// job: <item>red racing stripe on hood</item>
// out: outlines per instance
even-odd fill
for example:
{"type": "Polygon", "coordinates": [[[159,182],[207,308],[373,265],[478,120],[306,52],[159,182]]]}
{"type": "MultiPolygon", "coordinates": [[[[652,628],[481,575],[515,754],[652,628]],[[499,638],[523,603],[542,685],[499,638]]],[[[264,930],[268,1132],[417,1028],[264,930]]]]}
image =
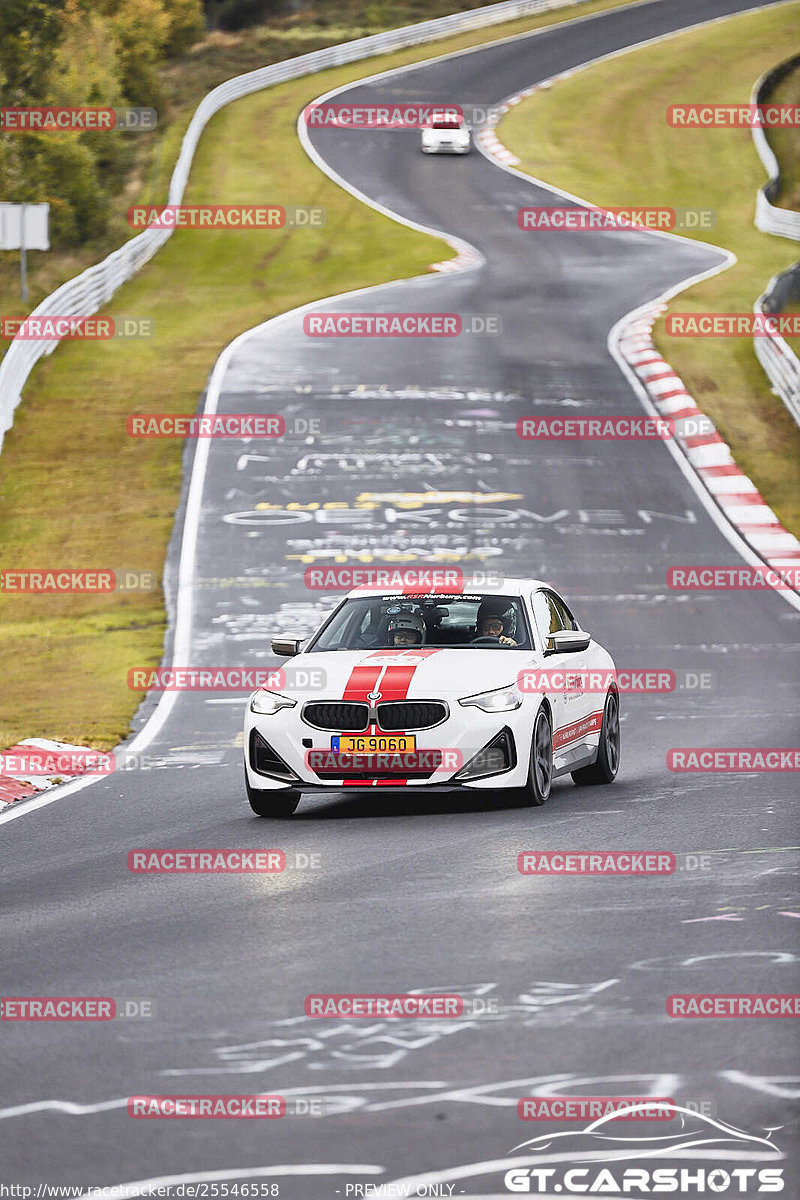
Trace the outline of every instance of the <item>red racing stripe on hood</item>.
{"type": "Polygon", "coordinates": [[[383,669],[380,664],[373,665],[359,665],[354,667],[349,678],[344,690],[343,699],[350,701],[360,701],[367,702],[367,695],[374,690],[378,679],[383,669]]]}

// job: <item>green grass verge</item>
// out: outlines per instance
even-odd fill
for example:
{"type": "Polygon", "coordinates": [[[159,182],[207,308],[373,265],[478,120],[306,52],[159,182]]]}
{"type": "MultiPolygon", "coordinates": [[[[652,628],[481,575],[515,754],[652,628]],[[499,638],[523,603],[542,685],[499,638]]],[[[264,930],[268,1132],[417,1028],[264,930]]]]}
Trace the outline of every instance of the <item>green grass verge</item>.
{"type": "MultiPolygon", "coordinates": [[[[185,202],[315,204],[327,208],[327,226],[317,231],[177,233],[104,312],[152,317],[157,335],[149,342],[64,344],[35,369],[0,455],[0,539],[3,566],[17,569],[106,566],[161,572],[180,488],[182,447],[178,442],[132,441],[125,434],[125,416],[132,411],[192,412],[217,354],[240,331],[297,305],[343,291],[420,273],[452,252],[440,241],[404,228],[366,208],[321,175],[302,151],[294,133],[297,111],[326,90],[369,74],[615,6],[619,0],[604,1],[482,30],[303,79],[256,94],[227,107],[207,127],[196,155],[185,202]]],[[[20,596],[0,593],[0,658],[7,662],[0,700],[0,747],[35,734],[108,749],[125,736],[140,698],[126,688],[127,669],[160,661],[166,622],[162,593],[97,596],[20,596]]],[[[124,203],[162,199],[188,114],[165,133],[148,178],[124,203]]]]}
{"type": "MultiPolygon", "coordinates": [[[[794,262],[797,250],[790,241],[762,234],[753,225],[755,196],[765,177],[748,129],[685,130],[669,128],[664,115],[668,104],[680,102],[747,102],[755,80],[776,61],[782,45],[788,54],[796,43],[800,3],[740,16],[642,48],[587,69],[535,95],[510,111],[499,129],[500,139],[522,160],[520,169],[600,205],[696,206],[716,210],[715,230],[697,236],[734,251],[739,262],[727,271],[680,294],[670,305],[674,312],[748,312],[771,276],[794,262]]],[[[748,339],[683,339],[666,337],[661,320],[655,327],[655,343],[730,445],[738,465],[749,475],[786,527],[800,537],[800,432],[779,398],[773,395],[748,339]]]]}

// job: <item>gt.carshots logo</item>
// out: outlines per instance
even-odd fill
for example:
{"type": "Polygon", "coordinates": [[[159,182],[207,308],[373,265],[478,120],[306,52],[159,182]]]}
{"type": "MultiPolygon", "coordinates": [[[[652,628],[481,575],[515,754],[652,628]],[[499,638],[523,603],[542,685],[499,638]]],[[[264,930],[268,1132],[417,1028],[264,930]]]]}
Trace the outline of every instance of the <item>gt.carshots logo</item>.
{"type": "Polygon", "coordinates": [[[554,1168],[536,1167],[516,1167],[505,1172],[504,1183],[507,1191],[514,1193],[533,1193],[553,1195],[554,1191],[573,1195],[600,1194],[616,1196],[666,1194],[685,1196],[699,1194],[719,1195],[726,1193],[731,1195],[776,1194],[784,1191],[783,1168],[682,1168],[658,1167],[651,1169],[640,1167],[616,1168],[572,1168],[565,1171],[554,1168]]]}
{"type": "MultiPolygon", "coordinates": [[[[583,1128],[544,1132],[513,1147],[510,1153],[526,1153],[519,1163],[509,1162],[503,1177],[506,1190],[513,1193],[600,1195],[621,1197],[666,1194],[685,1196],[712,1194],[751,1195],[784,1191],[783,1168],[757,1165],[783,1160],[785,1156],[769,1136],[759,1136],[666,1098],[649,1097],[632,1102],[627,1114],[614,1108],[583,1128]],[[674,1127],[640,1135],[636,1127],[620,1125],[624,1114],[635,1120],[643,1105],[670,1107],[674,1127]],[[703,1160],[678,1167],[663,1165],[674,1158],[703,1160]],[[729,1161],[744,1160],[752,1165],[729,1167],[729,1161]],[[722,1168],[713,1162],[718,1157],[727,1164],[722,1168]],[[525,1165],[541,1161],[555,1165],[525,1165]],[[635,1160],[635,1165],[628,1166],[625,1160],[635,1160]],[[654,1165],[642,1160],[655,1159],[654,1165]]],[[[654,1110],[649,1120],[661,1119],[654,1110]]]]}
{"type": "Polygon", "coordinates": [[[372,1018],[376,1017],[397,1018],[450,1018],[462,1015],[464,1007],[463,998],[457,995],[437,994],[311,994],[305,997],[304,1010],[307,1017],[372,1018]]]}

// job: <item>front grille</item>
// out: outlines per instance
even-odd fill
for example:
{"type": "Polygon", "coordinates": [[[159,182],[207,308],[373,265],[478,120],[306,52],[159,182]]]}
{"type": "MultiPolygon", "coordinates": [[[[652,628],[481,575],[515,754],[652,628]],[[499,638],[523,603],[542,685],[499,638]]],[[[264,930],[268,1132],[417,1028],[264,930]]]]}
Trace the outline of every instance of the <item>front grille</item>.
{"type": "Polygon", "coordinates": [[[447,718],[448,712],[446,705],[440,702],[410,701],[400,702],[379,702],[376,709],[379,727],[385,731],[406,731],[429,728],[437,725],[447,718]]]}
{"type": "Polygon", "coordinates": [[[302,719],[308,724],[321,729],[336,731],[350,731],[361,732],[368,728],[369,706],[364,703],[342,702],[307,702],[302,711],[302,719]]]}

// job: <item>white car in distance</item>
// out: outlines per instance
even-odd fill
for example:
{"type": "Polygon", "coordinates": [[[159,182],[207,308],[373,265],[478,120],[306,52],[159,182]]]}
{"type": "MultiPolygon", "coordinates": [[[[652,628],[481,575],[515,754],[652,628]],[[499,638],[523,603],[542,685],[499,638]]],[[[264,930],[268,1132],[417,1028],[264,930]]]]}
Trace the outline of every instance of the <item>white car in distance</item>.
{"type": "Polygon", "coordinates": [[[426,126],[421,129],[421,149],[424,154],[465,154],[470,152],[472,143],[471,130],[463,115],[453,112],[434,112],[426,126]]]}

